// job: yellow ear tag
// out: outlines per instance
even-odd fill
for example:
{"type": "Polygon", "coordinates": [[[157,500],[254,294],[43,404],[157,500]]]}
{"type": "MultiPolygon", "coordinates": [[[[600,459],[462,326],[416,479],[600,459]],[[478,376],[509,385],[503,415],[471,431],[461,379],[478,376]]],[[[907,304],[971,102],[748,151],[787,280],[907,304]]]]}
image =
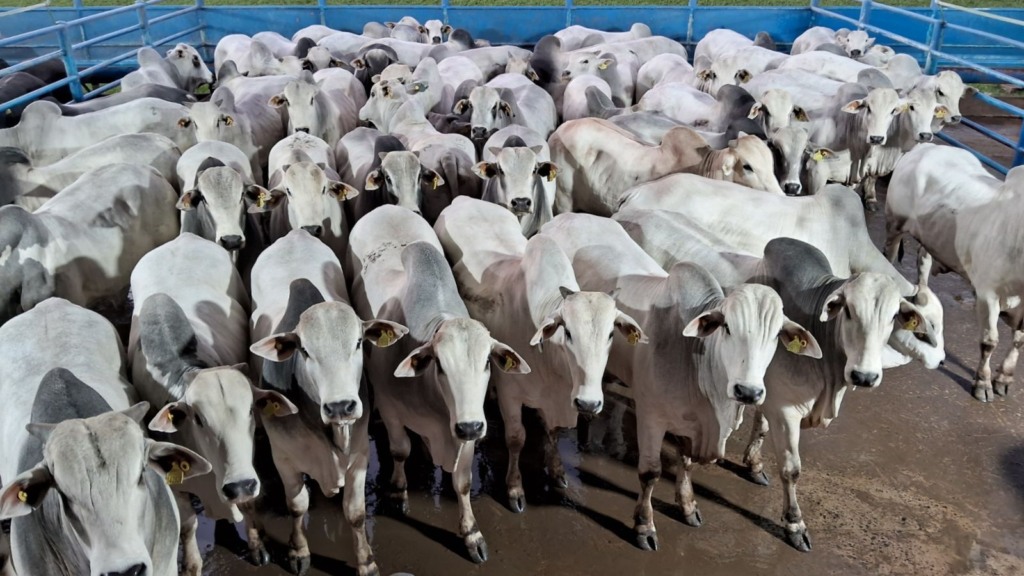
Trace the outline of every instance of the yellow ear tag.
{"type": "Polygon", "coordinates": [[[256,204],[258,208],[262,209],[266,206],[267,202],[269,202],[272,197],[270,193],[266,191],[261,191],[258,196],[256,204]]]}
{"type": "Polygon", "coordinates": [[[390,330],[387,330],[382,332],[378,339],[377,346],[380,347],[386,347],[390,345],[394,340],[394,332],[390,330]]]}
{"type": "Polygon", "coordinates": [[[824,152],[820,150],[818,150],[813,153],[812,158],[814,161],[819,162],[823,161],[826,157],[824,152]]]}
{"type": "Polygon", "coordinates": [[[166,415],[168,422],[173,424],[174,420],[174,416],[172,411],[168,411],[166,415]]]}
{"type": "Polygon", "coordinates": [[[274,416],[280,407],[279,403],[275,401],[268,401],[264,406],[262,410],[262,414],[266,417],[270,417],[274,416]]]}
{"type": "Polygon", "coordinates": [[[608,63],[604,62],[601,62],[598,67],[600,70],[604,70],[608,68],[608,63]]]}
{"type": "Polygon", "coordinates": [[[912,331],[918,327],[918,322],[916,315],[906,322],[903,327],[905,330],[912,331]]]}
{"type": "Polygon", "coordinates": [[[627,339],[630,345],[634,345],[638,344],[640,340],[640,333],[636,329],[632,329],[628,335],[627,339]]]}
{"type": "Polygon", "coordinates": [[[516,366],[516,362],[514,358],[510,355],[506,355],[505,358],[504,369],[506,372],[512,369],[516,366]]]}
{"type": "Polygon", "coordinates": [[[804,350],[807,346],[807,341],[799,338],[793,338],[786,346],[787,351],[795,354],[800,352],[804,350]]]}
{"type": "Polygon", "coordinates": [[[165,476],[166,483],[170,486],[174,486],[182,484],[184,480],[184,474],[190,467],[187,462],[175,462],[165,476]]]}
{"type": "Polygon", "coordinates": [[[935,115],[936,118],[943,118],[947,115],[945,109],[938,109],[940,110],[936,110],[935,115]]]}
{"type": "Polygon", "coordinates": [[[438,175],[435,175],[432,182],[433,189],[435,190],[439,187],[440,178],[438,175]]]}
{"type": "Polygon", "coordinates": [[[547,181],[550,182],[555,180],[557,174],[557,170],[553,168],[549,171],[549,172],[547,176],[547,181]]]}
{"type": "Polygon", "coordinates": [[[18,492],[18,499],[23,503],[27,503],[28,497],[28,493],[22,490],[18,492]]]}

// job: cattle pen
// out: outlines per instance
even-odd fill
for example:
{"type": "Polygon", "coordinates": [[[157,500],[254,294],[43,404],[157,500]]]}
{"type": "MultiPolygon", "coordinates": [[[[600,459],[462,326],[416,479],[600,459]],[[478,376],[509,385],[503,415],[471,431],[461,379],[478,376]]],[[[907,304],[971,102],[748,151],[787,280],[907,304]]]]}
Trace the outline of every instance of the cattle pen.
{"type": "MultiPolygon", "coordinates": [[[[700,503],[695,522],[679,497],[683,465],[671,467],[689,446],[682,437],[667,436],[659,454],[666,470],[649,499],[659,523],[653,552],[637,541],[634,506],[644,493],[644,475],[635,387],[609,377],[596,379],[604,394],[604,409],[592,414],[579,408],[579,427],[554,436],[553,448],[565,469],[560,479],[553,472],[541,410],[524,410],[522,423],[529,431],[522,450],[521,508],[510,502],[510,447],[505,445],[509,428],[491,373],[502,366],[487,364],[489,388],[484,419],[489,431],[470,453],[471,486],[464,492],[452,487],[454,477],[432,458],[429,444],[414,441],[406,463],[408,482],[404,511],[396,508],[392,463],[394,439],[381,412],[369,410],[363,515],[352,521],[320,479],[300,471],[297,485],[308,490],[308,513],[296,515],[287,496],[288,484],[269,451],[275,440],[261,420],[290,405],[291,400],[252,402],[250,437],[256,445],[252,462],[262,490],[240,523],[213,519],[212,506],[199,515],[197,535],[205,576],[238,576],[257,574],[317,576],[365,574],[358,527],[364,528],[382,576],[703,576],[825,574],[860,576],[1024,576],[1024,394],[1019,377],[1006,395],[986,404],[972,399],[978,349],[974,287],[955,273],[934,277],[930,283],[945,315],[945,360],[934,370],[913,363],[886,369],[883,386],[848,386],[844,403],[846,414],[826,428],[806,431],[799,445],[805,464],[800,476],[800,493],[814,548],[809,554],[792,540],[784,507],[791,497],[774,464],[783,465],[771,448],[776,437],[765,442],[768,487],[761,486],[744,460],[744,450],[757,434],[750,408],[728,441],[725,457],[693,468],[690,498],[700,503]],[[476,516],[471,529],[487,535],[483,563],[461,535],[462,503],[471,497],[476,516]],[[262,565],[252,557],[252,518],[265,533],[262,565]],[[308,540],[305,566],[294,563],[295,537],[301,531],[308,540]]],[[[751,39],[764,31],[786,55],[798,37],[813,26],[862,30],[916,61],[925,75],[954,70],[970,88],[961,101],[962,119],[935,131],[936,140],[971,152],[993,176],[1024,175],[1024,155],[1024,0],[731,0],[567,0],[435,0],[384,0],[217,0],[0,0],[0,80],[46,63],[59,64],[61,77],[5,102],[0,97],[0,131],[13,125],[28,104],[60,94],[74,102],[88,102],[119,92],[123,77],[139,68],[139,48],[152,47],[162,56],[182,42],[191,45],[212,70],[218,42],[230,35],[277,32],[290,40],[297,29],[317,25],[359,34],[367,22],[394,22],[410,15],[420,21],[437,20],[492,43],[533,49],[543,39],[574,24],[611,32],[627,31],[634,22],[648,24],[653,35],[667,36],[685,46],[691,63],[697,43],[710,32],[727,27],[751,39]]],[[[122,307],[96,309],[116,327],[122,348],[141,310],[135,277],[122,307]]],[[[888,231],[883,213],[864,211],[856,204],[857,226],[865,227],[875,247],[886,245],[888,231]]],[[[909,282],[918,277],[918,241],[909,238],[893,270],[909,282]]],[[[165,170],[183,197],[198,192],[206,161],[186,180],[178,163],[165,170]],[[196,182],[190,193],[180,182],[196,182]]],[[[250,204],[263,208],[282,184],[271,185],[266,158],[260,168],[266,185],[251,203],[245,195],[236,205],[251,209],[242,218],[259,217],[250,204]]],[[[187,235],[233,274],[241,249],[225,257],[230,247],[187,235]]],[[[601,331],[601,342],[634,345],[647,336],[615,323],[618,332],[601,331]]],[[[193,261],[191,280],[176,287],[189,293],[194,279],[209,275],[201,250],[183,250],[193,261]]],[[[302,226],[292,230],[326,253],[345,252],[356,260],[353,244],[327,250],[321,237],[302,226]]],[[[149,265],[153,286],[174,277],[170,258],[149,265]]],[[[348,423],[327,442],[348,456],[353,426],[348,423]]],[[[246,275],[238,307],[256,310],[257,294],[246,275]]],[[[393,323],[379,326],[379,343],[410,338],[393,323]]],[[[213,83],[189,94],[188,106],[210,105],[213,83]]],[[[416,185],[437,190],[441,169],[417,173],[416,185]]],[[[11,523],[7,519],[0,535],[0,576],[15,576],[3,569],[11,523]]],[[[279,257],[281,262],[316,260],[307,246],[279,257]]],[[[367,384],[371,369],[359,370],[364,388],[371,388],[371,400],[360,399],[379,410],[380,394],[367,384]]],[[[169,403],[154,420],[181,426],[182,413],[171,412],[169,403]]],[[[201,576],[186,569],[190,549],[181,537],[181,575],[201,576]]],[[[4,230],[0,219],[0,275],[12,252],[3,252],[4,230]]],[[[1015,341],[1013,329],[1000,325],[1002,348],[1015,341]]],[[[343,285],[353,263],[341,259],[337,272],[343,285]]],[[[0,363],[8,363],[12,347],[0,338],[0,363]]],[[[196,313],[215,323],[228,317],[219,311],[196,313]]],[[[542,177],[554,190],[554,162],[544,162],[550,171],[542,177]]],[[[248,153],[240,151],[239,174],[250,168],[248,153]]],[[[166,576],[131,570],[100,575],[166,576]]],[[[440,259],[458,268],[446,244],[440,259]]],[[[354,358],[372,347],[359,337],[354,358]]],[[[889,185],[882,180],[880,206],[886,206],[889,185]]],[[[0,199],[4,198],[7,172],[0,170],[0,199]]],[[[199,512],[205,503],[194,494],[189,504],[199,512]]],[[[426,210],[405,217],[422,225],[426,210]]],[[[6,320],[4,302],[0,300],[0,336],[6,320]]],[[[382,153],[373,173],[383,182],[382,153]]],[[[460,282],[457,295],[474,312],[460,282]]],[[[267,335],[268,347],[280,351],[283,345],[267,335]]],[[[790,347],[779,332],[779,354],[790,347]]],[[[758,226],[754,218],[741,218],[743,226],[758,226]]],[[[318,446],[300,455],[295,458],[311,459],[318,446]]],[[[540,183],[540,165],[528,164],[540,183]]],[[[487,183],[486,167],[473,173],[487,183]]],[[[362,114],[356,130],[369,130],[362,114]]],[[[13,147],[0,146],[0,162],[13,147]]],[[[139,372],[152,371],[144,362],[135,366],[139,372]]],[[[814,144],[800,150],[814,157],[814,144]]],[[[182,204],[172,211],[175,227],[182,204]]],[[[0,393],[7,373],[0,369],[0,393]]],[[[289,132],[311,132],[288,125],[289,132]]],[[[774,328],[768,344],[776,348],[774,328]]],[[[246,315],[242,331],[252,328],[246,315]]],[[[573,291],[559,287],[562,298],[573,291]]],[[[741,228],[728,220],[722,227],[741,228]]],[[[841,225],[831,231],[843,237],[841,225]]],[[[374,249],[388,243],[377,239],[374,249]]],[[[507,354],[502,362],[516,364],[507,354]]],[[[924,334],[912,333],[922,343],[924,334]]],[[[11,478],[0,478],[2,488],[11,478]]]]}

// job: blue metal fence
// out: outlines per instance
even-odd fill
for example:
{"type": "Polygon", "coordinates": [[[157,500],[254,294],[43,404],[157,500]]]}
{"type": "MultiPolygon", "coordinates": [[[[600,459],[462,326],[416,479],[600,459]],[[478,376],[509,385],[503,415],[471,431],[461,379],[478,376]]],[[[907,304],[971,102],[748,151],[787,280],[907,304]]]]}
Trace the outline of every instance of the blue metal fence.
{"type": "MultiPolygon", "coordinates": [[[[340,6],[317,0],[307,5],[271,6],[205,6],[202,0],[184,7],[159,5],[165,0],[138,0],[132,5],[115,8],[86,7],[78,0],[70,8],[45,7],[0,11],[0,57],[19,63],[0,72],[1,77],[48,60],[62,60],[69,77],[0,106],[1,113],[68,85],[76,101],[92,98],[117,85],[119,77],[137,65],[134,57],[139,46],[163,47],[179,40],[198,46],[208,61],[217,42],[226,34],[277,31],[289,37],[297,28],[319,23],[341,30],[360,31],[364,22],[397,20],[408,14],[422,21],[435,18],[494,42],[527,45],[570,24],[578,24],[607,30],[624,29],[637,20],[649,24],[653,32],[680,40],[691,48],[708,31],[725,26],[752,37],[761,30],[771,33],[783,50],[810,25],[858,27],[881,37],[918,59],[929,73],[942,68],[957,68],[968,81],[996,81],[1024,87],[1019,77],[1024,70],[1024,41],[1024,8],[969,10],[938,0],[927,8],[900,8],[869,0],[849,0],[854,6],[824,8],[818,0],[810,0],[809,7],[751,7],[701,6],[698,0],[663,6],[580,6],[569,0],[558,6],[463,6],[440,0],[440,4],[419,6],[340,6]],[[91,91],[84,90],[83,81],[113,81],[91,91]]],[[[1012,165],[1024,164],[1024,127],[1017,143],[968,119],[963,123],[1015,151],[1012,165]]],[[[1024,120],[1024,110],[980,93],[977,99],[1024,120]]],[[[987,164],[1004,173],[1008,167],[974,151],[987,164]]],[[[944,134],[939,135],[952,143],[967,147],[944,134]]]]}

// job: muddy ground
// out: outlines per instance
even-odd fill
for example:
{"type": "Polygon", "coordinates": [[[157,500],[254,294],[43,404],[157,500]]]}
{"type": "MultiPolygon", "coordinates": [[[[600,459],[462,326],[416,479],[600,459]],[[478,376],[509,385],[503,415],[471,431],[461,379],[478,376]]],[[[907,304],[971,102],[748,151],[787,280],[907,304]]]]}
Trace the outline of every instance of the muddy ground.
{"type": "MultiPolygon", "coordinates": [[[[602,418],[564,435],[559,445],[570,479],[569,489],[561,493],[545,481],[538,423],[534,417],[522,464],[528,499],[527,511],[517,516],[506,507],[505,471],[507,460],[498,410],[489,410],[489,436],[479,449],[474,469],[474,511],[490,550],[490,560],[480,567],[471,563],[457,534],[458,512],[448,476],[436,471],[416,448],[409,463],[411,514],[402,519],[378,509],[378,496],[386,487],[391,459],[378,464],[377,453],[387,455],[386,436],[379,422],[370,430],[376,440],[367,487],[371,538],[382,574],[406,571],[418,576],[629,575],[1007,575],[1024,575],[1024,393],[1017,389],[989,405],[970,397],[971,378],[978,356],[978,338],[970,286],[950,274],[932,281],[946,308],[946,367],[928,372],[918,363],[885,372],[883,386],[846,395],[841,415],[828,429],[804,431],[801,446],[803,469],[798,491],[814,550],[805,555],[786,544],[780,524],[782,495],[769,443],[765,447],[771,487],[753,485],[737,474],[750,423],[731,439],[728,460],[695,472],[696,493],[705,524],[699,528],[686,527],[673,503],[672,475],[668,472],[654,493],[660,551],[644,553],[633,544],[632,513],[638,490],[632,415],[627,409],[620,434],[609,428],[610,405],[602,418]]],[[[256,569],[243,559],[244,545],[231,528],[204,521],[201,531],[207,575],[283,574],[288,521],[269,508],[274,565],[256,569]]],[[[350,534],[340,513],[340,498],[330,500],[315,496],[308,523],[313,554],[311,575],[355,575],[350,534]]],[[[882,212],[868,216],[873,237],[881,245],[884,225],[882,212]]],[[[281,498],[275,481],[266,479],[267,509],[281,498]]],[[[914,248],[910,245],[901,269],[914,280],[914,248]]],[[[992,121],[992,125],[1014,138],[1020,123],[992,121]]],[[[1006,353],[1009,333],[1004,326],[997,361],[1006,353]]],[[[957,127],[957,137],[970,137],[972,131],[957,127]]],[[[1004,149],[988,147],[990,154],[1005,155],[1004,149]]]]}

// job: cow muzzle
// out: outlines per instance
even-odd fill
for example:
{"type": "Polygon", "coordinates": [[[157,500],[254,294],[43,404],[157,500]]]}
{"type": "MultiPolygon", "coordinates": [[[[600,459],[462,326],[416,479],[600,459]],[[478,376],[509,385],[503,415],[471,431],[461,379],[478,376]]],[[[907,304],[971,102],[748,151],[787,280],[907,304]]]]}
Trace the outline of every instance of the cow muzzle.
{"type": "Polygon", "coordinates": [[[141,563],[137,563],[125,570],[121,571],[103,573],[102,576],[148,576],[148,571],[146,565],[141,563]]]}
{"type": "Polygon", "coordinates": [[[574,399],[574,406],[580,414],[587,415],[596,415],[600,413],[603,407],[603,402],[599,400],[585,400],[580,398],[574,399]]]}
{"type": "Polygon", "coordinates": [[[334,423],[343,424],[350,423],[360,416],[360,403],[355,400],[342,400],[339,401],[327,403],[322,406],[322,416],[325,423],[334,423]]]}
{"type": "Polygon", "coordinates": [[[799,183],[788,182],[783,185],[784,193],[788,196],[796,196],[800,195],[803,186],[799,183]]]}
{"type": "Polygon", "coordinates": [[[931,142],[933,139],[933,133],[929,132],[922,132],[917,135],[916,142],[931,142]]]}
{"type": "Polygon", "coordinates": [[[885,143],[885,136],[868,136],[868,143],[874,145],[881,145],[885,143]]]}
{"type": "Polygon", "coordinates": [[[243,249],[245,243],[243,239],[240,235],[227,235],[219,238],[218,241],[221,246],[227,250],[231,251],[243,249]]]}
{"type": "Polygon", "coordinates": [[[318,238],[322,236],[323,232],[323,226],[319,225],[314,225],[312,226],[302,226],[301,228],[313,236],[318,238]]]}
{"type": "Polygon", "coordinates": [[[437,36],[436,36],[432,38],[432,44],[440,44],[441,42],[441,38],[437,36]]]}
{"type": "Polygon", "coordinates": [[[743,384],[734,384],[732,392],[736,401],[748,405],[758,404],[763,400],[765,393],[764,387],[760,387],[743,384]]]}
{"type": "Polygon", "coordinates": [[[231,503],[238,504],[246,502],[250,500],[258,494],[259,488],[258,480],[253,478],[235,482],[228,483],[223,485],[221,491],[225,498],[231,503]]]}
{"type": "Polygon", "coordinates": [[[855,49],[850,52],[851,56],[855,58],[861,56],[863,52],[859,49],[855,49]]]}
{"type": "Polygon", "coordinates": [[[949,119],[949,123],[952,124],[958,124],[961,122],[962,116],[958,115],[954,115],[956,116],[951,116],[949,119]]]}
{"type": "Polygon", "coordinates": [[[484,422],[478,421],[473,422],[460,422],[455,424],[455,434],[458,439],[464,441],[472,441],[477,440],[483,437],[484,429],[484,422]]]}
{"type": "Polygon", "coordinates": [[[471,127],[471,139],[483,139],[488,137],[488,130],[483,127],[471,127]]]}
{"type": "Polygon", "coordinates": [[[855,386],[868,388],[877,386],[881,382],[881,377],[879,373],[871,372],[864,372],[855,370],[850,372],[850,382],[855,386]]]}
{"type": "Polygon", "coordinates": [[[298,127],[294,129],[296,133],[300,132],[308,134],[310,133],[310,129],[307,127],[298,127]]]}
{"type": "Polygon", "coordinates": [[[531,213],[532,211],[532,200],[529,198],[522,197],[524,198],[513,198],[510,202],[510,208],[512,212],[519,216],[531,213]]]}

